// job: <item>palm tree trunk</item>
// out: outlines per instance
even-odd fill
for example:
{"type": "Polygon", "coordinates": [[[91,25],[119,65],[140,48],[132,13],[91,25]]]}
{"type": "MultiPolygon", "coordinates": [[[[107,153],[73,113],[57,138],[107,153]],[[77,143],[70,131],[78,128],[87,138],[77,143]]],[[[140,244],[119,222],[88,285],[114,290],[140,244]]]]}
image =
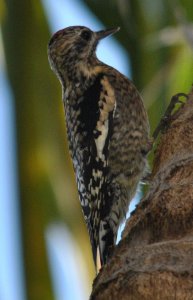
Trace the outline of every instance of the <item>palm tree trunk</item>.
{"type": "Polygon", "coordinates": [[[115,250],[107,265],[103,268],[94,282],[91,300],[108,300],[118,299],[139,300],[174,299],[178,300],[187,299],[193,299],[193,265],[192,261],[193,257],[193,129],[193,92],[191,92],[186,103],[173,115],[170,125],[161,137],[160,142],[156,150],[151,181],[148,192],[128,221],[123,234],[123,238],[115,250]]]}

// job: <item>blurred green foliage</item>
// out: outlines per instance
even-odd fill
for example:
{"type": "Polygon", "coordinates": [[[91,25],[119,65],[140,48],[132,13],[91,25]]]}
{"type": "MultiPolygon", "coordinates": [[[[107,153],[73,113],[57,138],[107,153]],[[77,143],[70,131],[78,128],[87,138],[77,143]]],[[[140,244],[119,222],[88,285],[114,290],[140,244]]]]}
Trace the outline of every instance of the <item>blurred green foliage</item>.
{"type": "MultiPolygon", "coordinates": [[[[89,242],[77,195],[74,176],[67,146],[60,87],[57,80],[51,72],[48,65],[46,50],[50,35],[41,2],[37,1],[22,1],[7,0],[0,3],[0,15],[5,53],[7,70],[14,96],[15,104],[17,137],[19,176],[20,202],[22,223],[24,257],[28,299],[54,299],[51,284],[45,247],[44,231],[47,225],[52,221],[63,220],[78,241],[93,276],[92,261],[89,242]]],[[[193,59],[193,26],[192,22],[193,16],[192,2],[187,0],[159,0],[155,1],[147,0],[140,1],[136,0],[84,0],[85,4],[90,8],[103,23],[105,27],[121,26],[121,30],[116,36],[127,51],[130,59],[133,80],[135,84],[142,93],[148,112],[152,129],[154,129],[165,109],[172,95],[179,92],[189,92],[192,83],[193,59]]]]}

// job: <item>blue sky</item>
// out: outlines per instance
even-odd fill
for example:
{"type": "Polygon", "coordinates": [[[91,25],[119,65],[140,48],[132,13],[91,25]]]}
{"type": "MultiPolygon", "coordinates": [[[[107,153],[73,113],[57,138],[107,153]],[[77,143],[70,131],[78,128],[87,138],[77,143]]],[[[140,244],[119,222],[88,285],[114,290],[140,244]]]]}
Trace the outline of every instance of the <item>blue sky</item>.
{"type": "Polygon", "coordinates": [[[21,246],[18,199],[17,180],[16,155],[15,126],[14,122],[15,122],[13,106],[13,99],[2,64],[1,63],[0,76],[0,139],[1,143],[0,152],[0,201],[1,205],[0,214],[0,299],[5,300],[25,300],[25,293],[23,277],[23,271],[21,255],[21,246]]]}

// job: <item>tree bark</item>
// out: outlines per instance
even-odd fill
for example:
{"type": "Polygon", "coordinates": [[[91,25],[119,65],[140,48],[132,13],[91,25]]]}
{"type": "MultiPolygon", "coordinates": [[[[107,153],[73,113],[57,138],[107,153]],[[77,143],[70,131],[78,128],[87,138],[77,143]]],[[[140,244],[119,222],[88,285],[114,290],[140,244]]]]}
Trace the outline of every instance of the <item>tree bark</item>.
{"type": "Polygon", "coordinates": [[[188,99],[173,116],[168,128],[161,136],[159,145],[156,150],[151,180],[148,192],[127,222],[122,238],[108,262],[102,269],[93,284],[93,289],[90,300],[126,299],[130,300],[145,299],[151,300],[161,299],[165,300],[169,299],[184,300],[193,299],[193,91],[188,95],[188,99]]]}

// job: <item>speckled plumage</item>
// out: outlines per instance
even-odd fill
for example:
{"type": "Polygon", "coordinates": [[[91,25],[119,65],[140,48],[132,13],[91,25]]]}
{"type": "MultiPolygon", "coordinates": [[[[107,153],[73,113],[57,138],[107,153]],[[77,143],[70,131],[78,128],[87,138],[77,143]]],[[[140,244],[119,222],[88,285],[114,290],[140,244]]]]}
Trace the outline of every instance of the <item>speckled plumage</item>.
{"type": "Polygon", "coordinates": [[[98,247],[99,248],[101,264],[105,263],[112,247],[116,241],[118,227],[125,216],[130,202],[135,194],[137,186],[144,173],[146,165],[146,155],[150,148],[148,118],[141,98],[133,83],[115,69],[99,61],[96,56],[95,51],[99,40],[117,31],[118,29],[94,32],[84,26],[74,26],[59,31],[51,38],[48,48],[48,56],[51,67],[59,79],[62,85],[70,152],[72,157],[82,209],[89,232],[95,265],[98,247]]]}

